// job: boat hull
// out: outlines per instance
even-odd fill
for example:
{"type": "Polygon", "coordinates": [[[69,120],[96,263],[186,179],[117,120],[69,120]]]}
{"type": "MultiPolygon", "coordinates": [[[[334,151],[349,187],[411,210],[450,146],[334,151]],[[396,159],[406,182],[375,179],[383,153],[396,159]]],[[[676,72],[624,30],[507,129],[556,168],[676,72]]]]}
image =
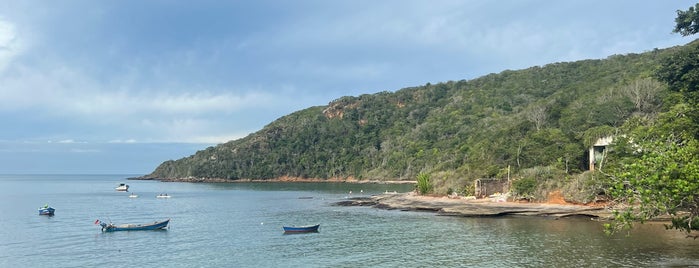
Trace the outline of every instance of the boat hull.
{"type": "Polygon", "coordinates": [[[39,215],[44,215],[53,216],[55,211],[55,209],[51,207],[47,207],[49,208],[39,208],[38,211],[39,215]]]}
{"type": "Polygon", "coordinates": [[[117,191],[128,191],[129,185],[125,184],[121,184],[114,189],[117,191]]]}
{"type": "Polygon", "coordinates": [[[321,225],[317,224],[319,225],[301,226],[283,226],[283,229],[285,233],[307,233],[318,232],[319,226],[321,225]]]}
{"type": "Polygon", "coordinates": [[[127,231],[132,231],[155,230],[166,229],[169,223],[170,219],[166,219],[168,220],[146,224],[127,224],[115,225],[111,224],[101,223],[103,233],[104,232],[127,231]]]}

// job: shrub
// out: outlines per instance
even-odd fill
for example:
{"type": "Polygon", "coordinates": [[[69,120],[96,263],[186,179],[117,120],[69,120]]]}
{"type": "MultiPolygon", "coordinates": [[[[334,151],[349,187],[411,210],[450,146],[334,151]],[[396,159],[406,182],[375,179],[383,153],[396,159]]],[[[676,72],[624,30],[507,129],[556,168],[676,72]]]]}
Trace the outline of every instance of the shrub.
{"type": "Polygon", "coordinates": [[[422,195],[426,194],[432,191],[432,186],[430,180],[430,175],[426,173],[419,173],[417,177],[417,184],[418,192],[422,195]]]}
{"type": "Polygon", "coordinates": [[[526,199],[530,199],[532,198],[537,187],[537,179],[530,177],[524,178],[516,180],[512,182],[512,193],[519,198],[526,199]]]}

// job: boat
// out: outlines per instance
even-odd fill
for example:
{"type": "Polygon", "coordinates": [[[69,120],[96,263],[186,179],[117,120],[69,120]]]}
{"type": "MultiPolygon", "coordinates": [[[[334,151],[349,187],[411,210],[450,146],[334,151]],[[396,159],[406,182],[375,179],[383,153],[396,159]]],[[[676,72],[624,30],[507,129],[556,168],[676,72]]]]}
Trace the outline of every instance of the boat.
{"type": "Polygon", "coordinates": [[[123,224],[117,225],[110,223],[103,222],[98,219],[95,222],[95,224],[99,224],[102,228],[102,232],[126,231],[152,230],[158,230],[167,228],[169,223],[170,219],[162,221],[156,221],[152,223],[140,224],[123,224]]]}
{"type": "Polygon", "coordinates": [[[318,225],[298,226],[283,226],[283,229],[285,233],[305,233],[318,232],[318,231],[320,224],[316,224],[318,225]]]}
{"type": "Polygon", "coordinates": [[[131,193],[129,196],[129,198],[136,198],[139,196],[134,193],[131,193]]]}
{"type": "Polygon", "coordinates": [[[169,195],[165,193],[166,194],[160,194],[155,197],[157,198],[168,198],[172,197],[170,196],[169,195]]]}
{"type": "Polygon", "coordinates": [[[129,185],[122,183],[121,183],[114,189],[117,191],[128,191],[129,185]]]}
{"type": "Polygon", "coordinates": [[[52,216],[54,215],[55,209],[51,207],[46,204],[38,209],[39,215],[45,215],[52,216]]]}

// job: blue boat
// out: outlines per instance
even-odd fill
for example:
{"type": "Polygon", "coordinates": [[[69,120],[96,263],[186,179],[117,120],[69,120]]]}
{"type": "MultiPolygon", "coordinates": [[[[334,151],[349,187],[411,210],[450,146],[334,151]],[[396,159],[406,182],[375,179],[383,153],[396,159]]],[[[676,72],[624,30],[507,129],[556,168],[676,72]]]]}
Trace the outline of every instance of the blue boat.
{"type": "Polygon", "coordinates": [[[318,223],[317,225],[299,226],[283,226],[284,232],[287,233],[305,233],[318,232],[319,226],[320,226],[318,223]]]}
{"type": "Polygon", "coordinates": [[[44,215],[53,216],[55,211],[55,209],[47,205],[43,206],[38,209],[39,215],[44,215]]]}
{"type": "Polygon", "coordinates": [[[156,221],[152,223],[142,224],[123,224],[117,225],[110,223],[106,223],[99,220],[95,220],[95,224],[99,224],[102,228],[102,232],[126,231],[154,230],[166,229],[169,223],[170,219],[162,221],[156,221]]]}

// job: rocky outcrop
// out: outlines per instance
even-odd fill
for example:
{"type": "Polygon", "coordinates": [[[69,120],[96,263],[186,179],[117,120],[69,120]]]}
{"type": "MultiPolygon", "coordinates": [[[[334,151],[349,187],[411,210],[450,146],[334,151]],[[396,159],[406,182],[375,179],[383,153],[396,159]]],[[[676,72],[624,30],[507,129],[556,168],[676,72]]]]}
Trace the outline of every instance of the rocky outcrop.
{"type": "Polygon", "coordinates": [[[371,206],[384,209],[395,209],[413,211],[432,211],[442,215],[470,217],[487,217],[511,215],[536,216],[544,216],[557,218],[575,216],[583,216],[598,219],[610,219],[612,215],[612,211],[602,206],[594,206],[567,204],[529,203],[507,202],[498,202],[494,199],[485,199],[471,200],[456,198],[419,196],[413,193],[406,193],[402,194],[386,194],[374,196],[366,198],[355,198],[336,203],[336,205],[347,206],[371,206]]]}

